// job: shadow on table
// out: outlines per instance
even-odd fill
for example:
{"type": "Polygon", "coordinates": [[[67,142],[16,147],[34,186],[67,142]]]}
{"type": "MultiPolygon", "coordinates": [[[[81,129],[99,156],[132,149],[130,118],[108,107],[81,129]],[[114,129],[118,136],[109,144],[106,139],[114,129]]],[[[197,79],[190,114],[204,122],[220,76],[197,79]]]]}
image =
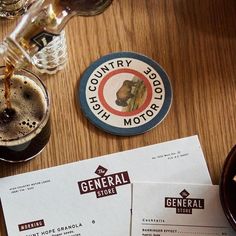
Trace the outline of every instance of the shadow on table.
{"type": "Polygon", "coordinates": [[[207,33],[216,35],[219,37],[236,37],[236,23],[235,25],[236,17],[236,0],[229,0],[225,1],[219,0],[204,0],[200,1],[192,0],[179,0],[177,1],[173,1],[174,8],[174,12],[177,20],[180,25],[189,25],[194,28],[200,31],[203,31],[207,33]]]}
{"type": "Polygon", "coordinates": [[[17,164],[5,162],[4,161],[0,161],[0,169],[5,171],[1,171],[0,174],[0,178],[6,177],[15,174],[13,173],[17,173],[17,169],[22,169],[22,166],[26,165],[27,162],[17,163],[17,164]]]}

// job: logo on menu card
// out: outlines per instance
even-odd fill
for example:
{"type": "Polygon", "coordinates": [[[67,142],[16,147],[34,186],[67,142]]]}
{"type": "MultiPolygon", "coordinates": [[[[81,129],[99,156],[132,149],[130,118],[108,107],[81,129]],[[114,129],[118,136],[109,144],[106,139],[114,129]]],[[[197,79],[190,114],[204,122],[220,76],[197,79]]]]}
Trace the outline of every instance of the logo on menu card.
{"type": "Polygon", "coordinates": [[[176,214],[192,214],[192,210],[195,209],[204,209],[204,199],[193,198],[189,198],[189,194],[190,195],[185,188],[180,194],[181,198],[170,197],[166,197],[165,200],[165,207],[168,208],[175,208],[176,210],[176,214]]]}
{"type": "Polygon", "coordinates": [[[20,224],[18,226],[19,231],[24,231],[32,229],[41,227],[45,226],[44,220],[42,219],[43,220],[39,220],[26,223],[20,224]]]}
{"type": "Polygon", "coordinates": [[[98,166],[98,167],[95,172],[99,177],[94,178],[78,182],[79,189],[81,194],[87,194],[92,192],[96,192],[96,197],[99,198],[117,194],[116,188],[123,185],[130,184],[130,181],[129,176],[127,171],[106,175],[106,174],[108,170],[102,166],[98,166]]]}

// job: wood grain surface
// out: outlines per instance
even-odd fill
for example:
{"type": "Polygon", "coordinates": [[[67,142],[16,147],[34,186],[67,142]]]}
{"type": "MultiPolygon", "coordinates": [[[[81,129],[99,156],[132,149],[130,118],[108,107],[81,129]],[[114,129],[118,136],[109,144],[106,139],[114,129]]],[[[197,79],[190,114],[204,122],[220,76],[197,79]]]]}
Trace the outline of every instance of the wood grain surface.
{"type": "MultiPolygon", "coordinates": [[[[218,184],[220,179],[220,175],[225,158],[232,147],[236,142],[236,40],[236,0],[230,0],[114,0],[113,4],[104,14],[91,18],[73,17],[66,27],[69,61],[65,69],[53,76],[40,75],[51,94],[52,104],[51,118],[52,128],[52,134],[49,143],[43,152],[37,158],[25,163],[12,165],[0,162],[0,177],[8,176],[63,164],[82,160],[102,155],[144,146],[197,134],[200,140],[213,183],[218,184]],[[169,76],[173,89],[173,102],[169,114],[157,127],[144,134],[131,137],[119,137],[106,133],[92,125],[85,117],[77,105],[76,99],[77,87],[82,73],[93,61],[108,53],[117,51],[133,51],[147,55],[159,63],[165,70],[169,76]]],[[[11,21],[0,21],[0,41],[13,30],[19,19],[11,21]]],[[[4,224],[2,219],[0,236],[5,236],[4,224]]]]}

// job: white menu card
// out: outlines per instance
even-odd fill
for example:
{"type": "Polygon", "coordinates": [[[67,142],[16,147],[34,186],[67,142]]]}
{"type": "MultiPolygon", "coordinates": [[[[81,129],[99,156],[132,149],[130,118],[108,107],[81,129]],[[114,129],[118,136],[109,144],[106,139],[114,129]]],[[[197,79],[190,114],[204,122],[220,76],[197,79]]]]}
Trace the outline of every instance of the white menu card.
{"type": "Polygon", "coordinates": [[[211,182],[205,160],[197,136],[190,137],[145,147],[69,164],[33,172],[0,179],[0,194],[8,235],[9,236],[92,236],[125,236],[130,234],[131,185],[132,181],[160,181],[194,183],[210,184],[211,182]]]}
{"type": "Polygon", "coordinates": [[[236,234],[229,224],[224,214],[220,203],[219,194],[219,187],[215,185],[202,185],[180,184],[156,183],[133,183],[132,188],[132,236],[184,236],[189,236],[193,235],[200,236],[235,236],[236,234]]]}

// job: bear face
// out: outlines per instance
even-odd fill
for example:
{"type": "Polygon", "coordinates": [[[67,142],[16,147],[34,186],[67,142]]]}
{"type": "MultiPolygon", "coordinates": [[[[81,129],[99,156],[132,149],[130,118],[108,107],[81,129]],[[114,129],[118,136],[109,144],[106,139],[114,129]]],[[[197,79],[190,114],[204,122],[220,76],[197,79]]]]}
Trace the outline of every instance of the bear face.
{"type": "Polygon", "coordinates": [[[127,102],[130,98],[134,97],[134,94],[132,94],[132,89],[135,85],[136,87],[137,82],[134,82],[129,80],[125,80],[122,85],[120,89],[117,91],[116,96],[117,97],[116,104],[119,106],[125,107],[129,104],[127,102]]]}

